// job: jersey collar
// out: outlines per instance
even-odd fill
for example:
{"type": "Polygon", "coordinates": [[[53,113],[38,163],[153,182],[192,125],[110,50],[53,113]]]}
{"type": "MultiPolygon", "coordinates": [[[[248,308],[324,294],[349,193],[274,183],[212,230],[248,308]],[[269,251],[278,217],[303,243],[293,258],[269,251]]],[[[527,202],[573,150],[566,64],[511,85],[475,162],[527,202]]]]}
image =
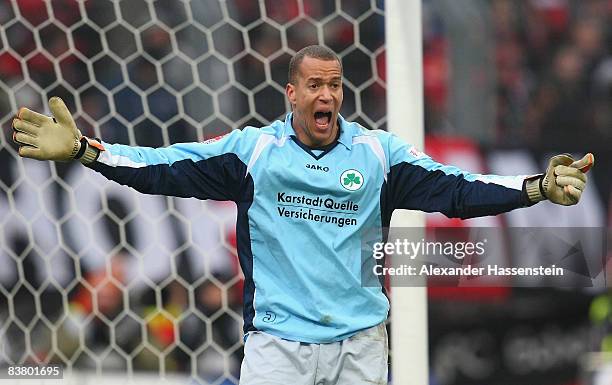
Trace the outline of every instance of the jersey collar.
{"type": "MultiPolygon", "coordinates": [[[[354,135],[353,129],[339,113],[338,115],[338,120],[340,124],[340,134],[337,140],[340,144],[344,145],[348,150],[351,150],[352,144],[352,139],[354,135]]],[[[290,137],[296,135],[291,123],[293,113],[291,112],[286,115],[284,126],[284,132],[281,136],[290,137]]]]}

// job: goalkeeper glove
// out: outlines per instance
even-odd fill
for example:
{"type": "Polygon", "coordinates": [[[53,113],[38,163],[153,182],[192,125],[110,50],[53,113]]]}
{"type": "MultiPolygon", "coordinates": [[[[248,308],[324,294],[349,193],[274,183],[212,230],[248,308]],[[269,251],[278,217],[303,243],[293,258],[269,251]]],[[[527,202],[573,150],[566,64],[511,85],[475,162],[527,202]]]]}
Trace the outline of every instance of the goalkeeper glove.
{"type": "Polygon", "coordinates": [[[527,194],[530,201],[534,203],[547,199],[554,203],[567,206],[577,204],[586,185],[587,181],[586,173],[594,164],[594,154],[588,153],[582,159],[575,161],[570,155],[564,154],[555,156],[551,158],[546,173],[533,178],[527,179],[525,185],[527,194]]]}
{"type": "Polygon", "coordinates": [[[25,108],[21,108],[12,124],[14,130],[13,139],[19,146],[19,155],[23,157],[41,160],[68,161],[78,159],[85,164],[93,162],[104,148],[99,142],[82,136],[62,99],[53,96],[49,101],[49,107],[54,118],[43,115],[25,108]]]}

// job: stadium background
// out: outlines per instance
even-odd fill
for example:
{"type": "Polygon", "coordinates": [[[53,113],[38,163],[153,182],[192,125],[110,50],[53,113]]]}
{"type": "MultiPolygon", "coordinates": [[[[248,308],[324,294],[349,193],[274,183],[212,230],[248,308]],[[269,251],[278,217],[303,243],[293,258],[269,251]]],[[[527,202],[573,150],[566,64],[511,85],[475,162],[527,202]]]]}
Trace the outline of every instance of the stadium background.
{"type": "MultiPolygon", "coordinates": [[[[80,166],[18,160],[11,138],[11,121],[19,106],[46,111],[46,100],[53,95],[64,97],[84,134],[100,137],[107,141],[152,147],[208,139],[246,125],[263,125],[283,115],[289,109],[283,93],[290,54],[308,44],[323,43],[341,54],[345,73],[345,101],[341,114],[370,128],[386,129],[385,92],[384,2],[360,0],[109,1],[5,0],[0,2],[0,342],[0,363],[54,362],[64,364],[69,370],[104,373],[180,373],[200,383],[235,384],[242,352],[240,306],[241,280],[234,256],[233,204],[143,196],[109,182],[80,166]]],[[[426,152],[438,160],[478,172],[509,174],[542,172],[550,154],[594,152],[597,163],[580,206],[562,209],[546,203],[498,217],[459,221],[429,214],[428,226],[552,226],[611,227],[612,130],[612,0],[491,0],[424,0],[423,5],[423,48],[426,152]]],[[[607,293],[595,290],[495,288],[479,289],[431,288],[429,292],[430,362],[432,384],[581,384],[580,363],[586,352],[599,350],[611,315],[591,302],[608,303],[607,293]]]]}

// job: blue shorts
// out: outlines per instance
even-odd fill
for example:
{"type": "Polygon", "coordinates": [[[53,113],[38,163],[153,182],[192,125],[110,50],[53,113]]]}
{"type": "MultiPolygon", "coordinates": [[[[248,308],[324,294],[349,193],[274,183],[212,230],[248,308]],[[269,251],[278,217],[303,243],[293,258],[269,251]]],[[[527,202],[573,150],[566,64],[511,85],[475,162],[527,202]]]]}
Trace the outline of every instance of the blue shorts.
{"type": "Polygon", "coordinates": [[[263,332],[250,332],[244,347],[245,356],[241,368],[240,385],[370,385],[386,385],[388,373],[388,341],[385,323],[364,330],[345,340],[324,344],[302,343],[282,339],[263,332]]]}

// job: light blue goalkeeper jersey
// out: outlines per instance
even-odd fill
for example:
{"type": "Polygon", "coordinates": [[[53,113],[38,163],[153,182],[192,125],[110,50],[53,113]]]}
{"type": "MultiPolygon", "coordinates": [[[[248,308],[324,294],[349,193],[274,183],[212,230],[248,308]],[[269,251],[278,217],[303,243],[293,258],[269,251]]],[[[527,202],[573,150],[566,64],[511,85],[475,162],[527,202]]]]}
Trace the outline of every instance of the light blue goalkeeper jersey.
{"type": "Polygon", "coordinates": [[[392,134],[382,131],[370,131],[339,117],[340,133],[337,142],[321,153],[314,153],[296,139],[289,113],[286,119],[261,128],[248,127],[207,142],[178,144],[158,149],[103,143],[106,149],[90,167],[110,179],[144,193],[218,200],[231,200],[237,203],[237,245],[240,262],[245,277],[244,294],[244,332],[260,330],[286,339],[309,343],[323,343],[341,340],[386,320],[389,304],[382,287],[362,287],[361,234],[365,230],[379,229],[378,238],[382,240],[382,227],[388,227],[393,210],[399,208],[441,212],[450,217],[470,217],[496,214],[529,204],[523,189],[524,176],[506,177],[470,174],[453,167],[441,165],[392,134]]]}

